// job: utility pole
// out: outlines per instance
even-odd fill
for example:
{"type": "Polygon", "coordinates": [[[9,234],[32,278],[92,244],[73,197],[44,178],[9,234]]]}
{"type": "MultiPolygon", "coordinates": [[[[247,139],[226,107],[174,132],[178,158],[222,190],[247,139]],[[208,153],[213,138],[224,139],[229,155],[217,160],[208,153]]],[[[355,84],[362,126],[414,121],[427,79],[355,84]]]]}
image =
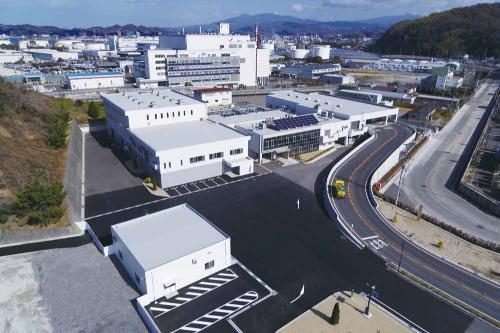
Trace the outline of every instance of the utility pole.
{"type": "Polygon", "coordinates": [[[400,176],[398,184],[397,196],[396,197],[395,206],[397,206],[399,200],[400,190],[401,185],[403,176],[405,169],[406,161],[407,149],[408,145],[405,145],[405,152],[403,158],[403,164],[402,164],[400,176]]]}
{"type": "Polygon", "coordinates": [[[400,268],[402,260],[403,254],[405,243],[404,239],[402,242],[402,246],[401,248],[399,260],[398,265],[397,271],[399,272],[400,270],[400,268]]]}

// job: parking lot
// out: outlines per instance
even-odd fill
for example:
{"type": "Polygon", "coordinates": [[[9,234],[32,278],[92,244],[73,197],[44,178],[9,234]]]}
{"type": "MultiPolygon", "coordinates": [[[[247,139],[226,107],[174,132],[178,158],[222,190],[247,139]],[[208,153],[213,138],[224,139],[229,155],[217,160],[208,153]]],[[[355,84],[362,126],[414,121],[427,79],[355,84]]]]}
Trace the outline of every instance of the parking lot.
{"type": "Polygon", "coordinates": [[[236,177],[231,177],[225,174],[221,176],[213,177],[194,182],[184,184],[164,189],[170,197],[174,197],[191,193],[196,192],[207,189],[222,186],[234,182],[239,181],[253,177],[257,175],[257,173],[253,173],[248,175],[236,177]]]}
{"type": "MultiPolygon", "coordinates": [[[[278,295],[267,299],[234,318],[234,322],[245,332],[268,332],[275,331],[297,315],[313,306],[336,291],[345,290],[367,291],[366,283],[375,284],[381,300],[429,331],[450,332],[464,332],[474,321],[473,317],[463,313],[387,270],[382,260],[368,250],[359,251],[346,240],[342,240],[334,224],[324,213],[314,192],[275,173],[271,173],[243,181],[216,187],[120,211],[90,220],[89,224],[100,238],[109,238],[110,225],[143,215],[146,209],[150,213],[184,203],[189,204],[231,237],[232,254],[273,289],[277,291],[278,295]],[[303,285],[306,292],[293,305],[289,302],[297,297],[303,285]],[[296,200],[300,198],[300,211],[297,207],[296,200]]],[[[198,316],[185,319],[184,325],[221,305],[213,304],[197,311],[198,316]]],[[[228,325],[227,320],[223,319],[205,331],[224,332],[228,325]]],[[[227,300],[236,298],[250,290],[240,290],[241,293],[227,300]]],[[[192,301],[184,306],[192,306],[196,301],[192,301]]],[[[167,314],[159,317],[171,317],[167,314]]]]}
{"type": "Polygon", "coordinates": [[[208,330],[215,332],[219,332],[225,328],[229,328],[226,320],[241,311],[256,303],[260,299],[270,295],[270,291],[265,286],[261,284],[238,264],[234,264],[228,268],[220,271],[190,285],[178,290],[178,295],[168,299],[164,297],[157,300],[146,306],[148,313],[162,332],[196,332],[208,330]]]}

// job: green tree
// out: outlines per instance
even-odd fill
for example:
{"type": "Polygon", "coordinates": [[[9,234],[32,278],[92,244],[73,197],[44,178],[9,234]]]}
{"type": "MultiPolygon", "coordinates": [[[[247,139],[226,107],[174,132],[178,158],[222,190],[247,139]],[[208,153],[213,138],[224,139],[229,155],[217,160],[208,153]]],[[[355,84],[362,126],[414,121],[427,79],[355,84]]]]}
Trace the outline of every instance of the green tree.
{"type": "Polygon", "coordinates": [[[313,56],[315,57],[311,57],[309,60],[309,62],[314,63],[322,63],[323,61],[322,57],[318,56],[313,56]]]}
{"type": "Polygon", "coordinates": [[[340,317],[340,311],[339,304],[337,301],[333,309],[332,314],[330,318],[330,324],[335,325],[336,325],[339,323],[340,317]]]}
{"type": "Polygon", "coordinates": [[[89,116],[90,117],[94,119],[98,118],[99,116],[99,111],[98,107],[94,101],[91,101],[88,106],[88,112],[87,112],[89,116]]]}

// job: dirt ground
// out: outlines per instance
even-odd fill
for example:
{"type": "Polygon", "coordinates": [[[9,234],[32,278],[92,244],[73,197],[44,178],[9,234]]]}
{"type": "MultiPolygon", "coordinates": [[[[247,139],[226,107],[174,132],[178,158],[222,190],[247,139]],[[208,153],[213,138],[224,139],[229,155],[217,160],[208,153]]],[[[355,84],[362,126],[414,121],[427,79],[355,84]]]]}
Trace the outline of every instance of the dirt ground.
{"type": "Polygon", "coordinates": [[[425,249],[447,260],[458,264],[474,271],[500,284],[500,255],[467,242],[423,220],[417,222],[416,216],[409,213],[386,202],[377,198],[379,209],[383,215],[390,219],[397,215],[397,222],[393,223],[395,227],[425,249]],[[445,245],[440,249],[437,244],[441,239],[445,245]]]}
{"type": "Polygon", "coordinates": [[[277,331],[279,333],[309,333],[316,332],[329,333],[340,332],[344,333],[349,332],[364,332],[368,333],[385,332],[411,332],[411,330],[372,303],[370,307],[370,312],[372,315],[369,319],[363,314],[367,301],[357,294],[350,298],[350,292],[338,292],[327,298],[300,316],[277,331]],[[330,325],[329,321],[334,305],[337,301],[339,302],[340,314],[340,320],[338,325],[330,325]]]}

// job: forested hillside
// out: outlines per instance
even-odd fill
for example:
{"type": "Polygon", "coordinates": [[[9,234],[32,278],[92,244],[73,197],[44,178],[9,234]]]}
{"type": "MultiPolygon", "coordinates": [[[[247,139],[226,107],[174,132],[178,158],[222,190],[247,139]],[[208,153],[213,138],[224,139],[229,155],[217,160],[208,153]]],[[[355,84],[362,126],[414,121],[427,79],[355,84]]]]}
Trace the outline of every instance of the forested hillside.
{"type": "Polygon", "coordinates": [[[400,22],[391,27],[372,47],[372,51],[384,54],[399,54],[441,57],[449,57],[466,54],[476,57],[493,56],[500,57],[500,3],[493,4],[482,4],[469,7],[457,8],[443,12],[433,14],[416,20],[400,22]]]}

